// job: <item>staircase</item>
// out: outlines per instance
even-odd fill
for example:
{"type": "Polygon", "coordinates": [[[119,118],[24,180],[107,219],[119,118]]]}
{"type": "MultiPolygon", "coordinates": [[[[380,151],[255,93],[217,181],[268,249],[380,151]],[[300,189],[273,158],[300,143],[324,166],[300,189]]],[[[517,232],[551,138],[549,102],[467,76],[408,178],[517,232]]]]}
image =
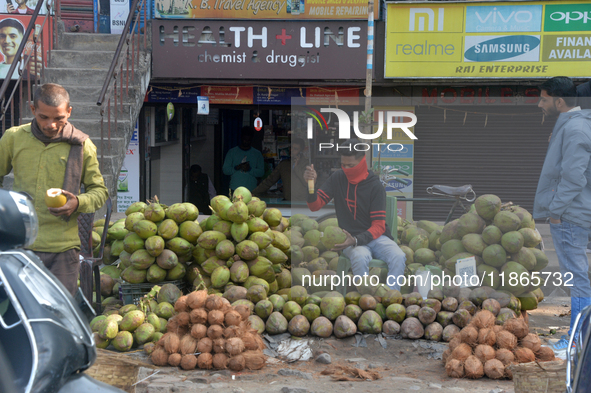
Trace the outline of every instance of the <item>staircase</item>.
{"type": "MultiPolygon", "coordinates": [[[[51,51],[50,62],[44,73],[42,83],[56,83],[65,87],[69,93],[72,109],[70,122],[83,132],[89,135],[96,147],[101,170],[111,198],[116,202],[117,179],[145,97],[151,74],[151,55],[148,51],[141,53],[138,66],[134,69],[135,77],[132,81],[131,57],[130,59],[128,96],[125,90],[127,63],[124,59],[123,95],[118,85],[117,92],[111,95],[111,122],[110,145],[108,135],[109,130],[107,107],[103,119],[103,137],[101,141],[101,120],[100,107],[96,104],[115,53],[120,35],[77,33],[63,33],[59,39],[59,49],[51,51]],[[114,108],[114,94],[117,94],[117,108],[114,108]],[[117,110],[117,123],[115,123],[115,110],[117,110]],[[101,154],[105,155],[101,161],[101,154]]],[[[120,56],[127,56],[125,49],[120,56]]],[[[24,122],[30,122],[30,118],[24,122]]]]}

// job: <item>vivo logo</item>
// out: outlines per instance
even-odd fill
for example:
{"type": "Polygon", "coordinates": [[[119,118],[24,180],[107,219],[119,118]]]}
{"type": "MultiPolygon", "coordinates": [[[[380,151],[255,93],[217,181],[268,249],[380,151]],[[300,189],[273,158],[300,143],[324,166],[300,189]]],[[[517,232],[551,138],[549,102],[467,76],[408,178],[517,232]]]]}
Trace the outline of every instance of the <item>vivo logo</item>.
{"type": "Polygon", "coordinates": [[[497,18],[504,23],[508,23],[512,20],[517,23],[527,23],[533,20],[533,16],[532,12],[528,11],[513,11],[507,15],[503,15],[503,13],[495,7],[486,16],[482,15],[481,16],[479,12],[475,12],[475,14],[481,23],[486,23],[490,20],[493,23],[497,23],[497,18]]]}
{"type": "MultiPolygon", "coordinates": [[[[427,18],[428,27],[428,31],[434,31],[436,17],[433,9],[427,8],[410,8],[409,25],[409,31],[415,31],[415,22],[418,18],[418,27],[417,31],[425,31],[425,18],[427,18]],[[427,16],[424,16],[416,16],[423,14],[427,16]]],[[[438,8],[437,31],[444,31],[444,8],[438,8]]]]}
{"type": "Polygon", "coordinates": [[[513,4],[515,5],[495,6],[466,6],[466,32],[513,32],[540,31],[542,18],[543,5],[523,5],[513,4]]]}

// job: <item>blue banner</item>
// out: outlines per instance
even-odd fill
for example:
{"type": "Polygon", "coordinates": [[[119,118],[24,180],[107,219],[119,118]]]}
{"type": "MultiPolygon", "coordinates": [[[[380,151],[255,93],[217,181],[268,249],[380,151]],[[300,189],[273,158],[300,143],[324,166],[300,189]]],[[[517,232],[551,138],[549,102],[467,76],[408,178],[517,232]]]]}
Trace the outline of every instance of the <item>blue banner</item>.
{"type": "Polygon", "coordinates": [[[184,103],[197,104],[197,98],[200,94],[200,87],[182,87],[162,85],[150,85],[144,102],[159,102],[166,103],[170,102],[175,103],[184,103]]]}
{"type": "Polygon", "coordinates": [[[270,89],[265,87],[255,87],[254,94],[254,104],[265,105],[291,105],[291,99],[294,98],[305,96],[306,89],[304,88],[301,89],[297,88],[280,88],[270,87],[270,89]]]}
{"type": "Polygon", "coordinates": [[[542,5],[505,5],[501,6],[493,4],[485,6],[466,6],[466,33],[503,32],[537,32],[541,31],[542,14],[542,5]]]}

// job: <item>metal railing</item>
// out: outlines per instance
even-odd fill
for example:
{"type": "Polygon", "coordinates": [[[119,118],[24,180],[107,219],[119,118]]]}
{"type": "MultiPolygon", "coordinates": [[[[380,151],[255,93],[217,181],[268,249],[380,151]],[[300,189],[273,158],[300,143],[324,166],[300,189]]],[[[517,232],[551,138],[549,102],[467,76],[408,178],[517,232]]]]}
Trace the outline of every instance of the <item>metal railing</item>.
{"type": "Polygon", "coordinates": [[[97,102],[100,107],[101,123],[101,167],[103,167],[104,151],[104,116],[106,111],[108,128],[107,133],[109,150],[111,146],[111,112],[113,112],[115,130],[118,123],[118,113],[123,114],[123,99],[129,97],[129,84],[135,82],[136,71],[139,67],[141,52],[148,50],[147,35],[147,0],[134,0],[133,2],[115,53],[97,102]],[[143,28],[139,25],[143,15],[143,28]],[[125,55],[121,56],[125,45],[126,47],[125,55]],[[111,104],[113,100],[113,111],[111,104]]]}
{"type": "MultiPolygon", "coordinates": [[[[10,114],[10,127],[15,126],[15,98],[19,96],[21,100],[26,96],[28,104],[32,104],[32,95],[44,74],[45,66],[50,60],[51,51],[54,41],[54,34],[55,22],[52,13],[52,2],[39,1],[35,8],[16,53],[0,88],[0,118],[1,126],[0,137],[6,129],[6,117],[8,110],[10,114]],[[44,3],[47,11],[41,26],[36,24],[39,13],[44,3]],[[45,46],[44,31],[46,24],[49,28],[49,48],[45,46]],[[18,78],[11,79],[16,69],[18,69],[18,78]],[[26,79],[26,95],[23,89],[23,79],[26,79]],[[14,84],[9,92],[10,83],[14,84]]],[[[18,124],[22,124],[23,112],[27,110],[28,105],[22,105],[18,109],[18,124]]],[[[57,8],[59,11],[59,0],[57,8]]]]}

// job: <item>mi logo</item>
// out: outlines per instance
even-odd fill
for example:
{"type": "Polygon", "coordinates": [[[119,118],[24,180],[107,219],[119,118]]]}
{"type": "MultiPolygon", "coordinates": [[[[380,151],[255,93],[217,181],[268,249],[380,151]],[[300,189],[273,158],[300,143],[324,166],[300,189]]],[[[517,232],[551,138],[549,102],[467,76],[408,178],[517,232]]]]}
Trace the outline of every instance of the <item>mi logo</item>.
{"type": "Polygon", "coordinates": [[[427,17],[427,24],[428,28],[427,31],[435,31],[435,22],[437,18],[437,31],[444,31],[444,8],[438,8],[438,14],[436,19],[434,10],[430,8],[410,8],[409,23],[409,31],[425,31],[425,20],[427,17]],[[418,29],[416,29],[416,22],[418,19],[418,29]]]}

